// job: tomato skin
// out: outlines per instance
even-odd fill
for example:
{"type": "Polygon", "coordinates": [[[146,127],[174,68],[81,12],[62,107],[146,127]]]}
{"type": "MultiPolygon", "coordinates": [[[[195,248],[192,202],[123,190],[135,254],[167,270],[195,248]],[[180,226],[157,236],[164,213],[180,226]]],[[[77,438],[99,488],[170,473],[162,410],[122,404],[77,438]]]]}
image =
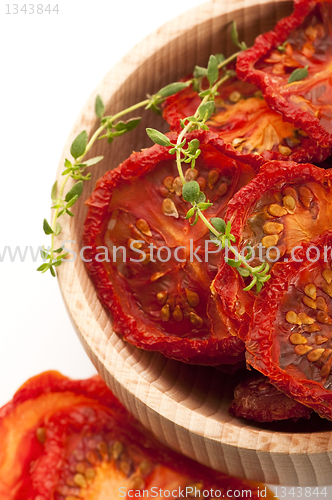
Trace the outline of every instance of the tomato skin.
{"type": "Polygon", "coordinates": [[[296,421],[300,418],[309,419],[313,410],[288,397],[271,384],[266,377],[256,374],[255,375],[241,381],[234,389],[234,399],[230,407],[229,412],[234,416],[253,420],[259,422],[271,422],[281,420],[287,420],[291,419],[296,421]]]}
{"type": "MultiPolygon", "coordinates": [[[[250,183],[235,194],[228,204],[224,220],[232,222],[232,233],[236,239],[236,245],[239,249],[244,243],[244,229],[246,222],[254,211],[256,205],[270,189],[276,189],[282,192],[283,186],[311,183],[316,183],[326,190],[331,200],[331,188],[332,176],[331,172],[309,164],[300,165],[292,162],[280,162],[272,161],[264,165],[261,170],[250,183]]],[[[231,267],[222,259],[215,279],[212,285],[212,289],[220,298],[225,316],[229,318],[228,326],[233,334],[237,334],[245,341],[256,295],[255,291],[244,292],[243,288],[250,283],[244,280],[235,269],[231,267]]],[[[316,226],[314,220],[311,229],[313,231],[312,238],[319,235],[319,231],[325,232],[330,226],[329,214],[331,210],[321,200],[327,217],[323,226],[316,226]]],[[[302,238],[310,239],[307,234],[302,238]]]]}
{"type": "MultiPolygon", "coordinates": [[[[269,378],[270,382],[287,395],[299,402],[313,409],[322,417],[332,420],[332,392],[324,387],[324,384],[317,381],[308,379],[300,368],[295,368],[291,366],[280,367],[279,359],[281,344],[275,328],[276,315],[288,290],[296,284],[297,288],[302,286],[301,282],[296,281],[299,274],[312,265],[306,256],[308,248],[315,245],[322,253],[318,262],[320,266],[324,253],[324,247],[332,247],[332,231],[325,233],[318,238],[304,245],[295,251],[294,258],[287,262],[279,262],[272,268],[272,278],[263,289],[255,301],[252,319],[246,341],[246,358],[248,363],[260,372],[269,378]]],[[[311,270],[309,276],[313,274],[314,265],[311,270]]],[[[331,266],[331,257],[327,262],[331,266]]]]}
{"type": "MultiPolygon", "coordinates": [[[[288,79],[291,71],[279,74],[271,72],[271,64],[273,57],[277,59],[276,51],[289,37],[293,37],[290,44],[290,54],[297,52],[296,41],[300,41],[311,18],[316,15],[320,18],[331,38],[328,23],[324,21],[324,17],[328,18],[331,13],[331,0],[324,1],[296,0],[294,4],[294,10],[293,14],[279,21],[273,30],[256,38],[254,46],[240,54],[237,59],[237,73],[239,78],[257,85],[261,90],[270,108],[280,113],[284,116],[285,121],[290,122],[301,128],[322,147],[332,147],[331,116],[330,110],[323,116],[325,103],[320,106],[318,97],[318,105],[309,106],[314,102],[310,96],[310,88],[315,93],[316,76],[321,70],[322,74],[327,69],[331,62],[330,40],[328,54],[325,46],[318,47],[314,57],[299,53],[299,57],[294,57],[298,63],[299,69],[308,66],[309,76],[299,81],[288,84],[288,79]],[[300,107],[296,100],[296,96],[300,96],[303,101],[300,107]],[[308,106],[304,104],[306,100],[310,102],[308,106]],[[326,51],[325,57],[321,56],[326,51]]],[[[294,61],[294,67],[289,69],[297,69],[294,61]]]]}
{"type": "MultiPolygon", "coordinates": [[[[286,124],[280,114],[270,109],[262,97],[256,97],[257,87],[250,83],[241,81],[234,77],[218,88],[219,95],[216,99],[216,110],[208,122],[209,130],[219,135],[219,137],[227,143],[228,150],[243,154],[242,149],[246,142],[252,144],[256,133],[257,148],[253,151],[244,153],[250,155],[252,164],[258,167],[271,160],[286,161],[292,161],[303,163],[310,161],[315,162],[320,162],[326,159],[331,153],[331,149],[322,147],[313,139],[296,134],[296,128],[286,124]],[[285,154],[281,153],[273,143],[265,137],[264,130],[270,125],[275,125],[272,129],[274,134],[281,134],[279,138],[281,149],[284,145],[285,154]],[[225,104],[232,92],[236,92],[243,97],[237,102],[225,104]],[[285,128],[295,141],[293,146],[285,140],[286,135],[285,128]],[[233,139],[240,142],[239,146],[233,146],[233,139]],[[241,138],[247,139],[241,143],[241,138]]],[[[174,95],[167,98],[163,105],[163,116],[170,126],[171,130],[179,133],[182,129],[179,121],[194,114],[201,101],[196,91],[190,86],[174,95]]]]}
{"type": "MultiPolygon", "coordinates": [[[[43,373],[29,380],[17,392],[12,400],[0,410],[0,433],[2,446],[0,454],[0,500],[63,500],[67,498],[87,498],[91,500],[107,494],[112,498],[119,496],[119,487],[125,492],[131,491],[131,498],[137,488],[130,486],[133,477],[139,472],[144,478],[144,490],[152,487],[164,490],[182,488],[199,482],[205,490],[252,490],[252,498],[258,500],[258,488],[263,489],[261,484],[240,480],[212,470],[171,450],[154,438],[116,399],[99,376],[80,381],[73,381],[54,371],[43,373]],[[91,454],[93,440],[101,437],[113,436],[123,447],[120,451],[126,460],[132,460],[133,473],[120,475],[116,460],[105,448],[105,442],[94,452],[96,461],[89,458],[90,479],[84,480],[82,469],[82,445],[86,445],[91,454]],[[37,429],[44,429],[44,438],[41,442],[36,439],[37,429]],[[22,433],[20,426],[27,418],[26,432],[22,433]],[[76,484],[71,484],[71,478],[76,474],[80,479],[76,478],[76,484]],[[87,483],[82,487],[77,487],[81,480],[87,483]],[[28,449],[28,454],[22,456],[22,449],[28,449]],[[143,473],[142,465],[149,466],[143,473]],[[30,421],[32,414],[35,421],[30,421]]],[[[272,493],[267,489],[268,499],[273,499],[272,493]]]]}
{"type": "MultiPolygon", "coordinates": [[[[177,333],[178,325],[174,325],[174,331],[164,331],[141,314],[129,289],[128,281],[119,278],[114,268],[96,260],[97,249],[104,237],[110,202],[115,199],[120,188],[135,183],[135,187],[142,176],[153,173],[155,166],[170,159],[169,148],[156,145],[149,149],[134,154],[115,170],[107,173],[98,182],[95,190],[88,201],[89,210],[84,227],[83,245],[88,247],[85,253],[88,271],[95,285],[100,301],[112,314],[114,321],[114,330],[126,340],[143,349],[158,351],[168,357],[190,363],[213,365],[225,363],[236,363],[244,358],[244,345],[236,336],[227,334],[227,329],[223,326],[224,332],[221,338],[205,329],[203,333],[181,335],[177,333]]],[[[198,137],[202,151],[197,161],[210,163],[222,173],[226,167],[233,172],[229,192],[220,206],[221,214],[224,210],[223,206],[233,193],[248,182],[254,176],[254,170],[250,163],[249,155],[241,155],[229,150],[215,134],[203,131],[192,132],[188,137],[188,141],[198,137]]],[[[190,235],[195,235],[199,238],[206,237],[207,229],[200,220],[192,229],[186,221],[185,231],[190,235]]],[[[168,224],[182,224],[184,219],[178,218],[164,217],[161,223],[165,232],[168,224]]],[[[217,317],[214,301],[209,298],[209,288],[212,278],[209,278],[206,293],[211,316],[217,317]]],[[[155,195],[151,194],[151,200],[142,200],[150,207],[155,195]]],[[[129,204],[128,197],[121,202],[125,207],[129,204]]],[[[169,136],[172,141],[176,140],[176,134],[169,136]]],[[[179,225],[173,231],[183,228],[179,225]]],[[[160,210],[159,205],[152,211],[160,210]]],[[[144,268],[139,274],[145,273],[144,268]]],[[[191,207],[187,203],[187,210],[191,207]]]]}

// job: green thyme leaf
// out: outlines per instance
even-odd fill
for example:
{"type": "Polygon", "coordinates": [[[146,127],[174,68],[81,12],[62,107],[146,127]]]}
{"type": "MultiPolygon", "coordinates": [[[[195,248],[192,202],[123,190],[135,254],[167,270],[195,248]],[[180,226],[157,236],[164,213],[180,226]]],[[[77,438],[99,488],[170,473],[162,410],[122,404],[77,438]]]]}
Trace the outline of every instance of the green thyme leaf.
{"type": "Polygon", "coordinates": [[[258,294],[261,290],[263,286],[263,283],[259,282],[257,282],[256,285],[256,291],[258,294]]]}
{"type": "Polygon", "coordinates": [[[257,282],[257,276],[254,276],[251,282],[247,287],[242,290],[247,291],[248,291],[252,289],[257,282]]]}
{"type": "Polygon", "coordinates": [[[199,97],[202,98],[203,98],[209,95],[210,93],[210,89],[206,89],[208,90],[205,90],[199,93],[199,97]]]}
{"type": "Polygon", "coordinates": [[[62,172],[62,176],[64,176],[71,172],[72,171],[72,167],[71,167],[67,169],[62,172]]]}
{"type": "Polygon", "coordinates": [[[39,271],[43,273],[44,272],[48,270],[49,269],[49,265],[48,263],[44,263],[36,269],[38,270],[36,271],[39,271]]]}
{"type": "Polygon", "coordinates": [[[277,47],[277,50],[281,52],[285,52],[286,51],[286,47],[288,42],[287,39],[284,43],[283,41],[283,44],[277,47]]]}
{"type": "Polygon", "coordinates": [[[95,157],[86,161],[84,165],[85,167],[89,167],[98,163],[103,160],[104,157],[102,156],[97,156],[99,157],[95,157]]]}
{"type": "Polygon", "coordinates": [[[70,152],[73,157],[75,160],[84,154],[85,152],[88,140],[88,136],[86,131],[83,131],[76,137],[71,146],[70,152]]]}
{"type": "Polygon", "coordinates": [[[61,234],[60,233],[62,229],[61,226],[57,221],[55,229],[55,235],[61,234]]]}
{"type": "Polygon", "coordinates": [[[199,118],[204,121],[205,121],[209,119],[213,113],[215,109],[215,105],[214,101],[209,101],[205,103],[203,103],[199,106],[197,112],[198,110],[199,118]]]}
{"type": "Polygon", "coordinates": [[[225,61],[225,56],[223,54],[219,53],[217,54],[215,54],[215,56],[217,60],[218,65],[225,61]]]}
{"type": "Polygon", "coordinates": [[[72,167],[72,163],[67,159],[65,159],[64,165],[66,169],[70,169],[72,167]]]}
{"type": "Polygon", "coordinates": [[[203,211],[212,206],[214,204],[212,203],[208,203],[200,202],[202,203],[198,203],[198,208],[202,211],[203,211]]]}
{"type": "Polygon", "coordinates": [[[199,66],[195,66],[193,74],[194,78],[201,78],[207,76],[207,69],[203,67],[199,66]]]}
{"type": "Polygon", "coordinates": [[[57,182],[56,180],[52,187],[51,194],[51,198],[54,203],[57,199],[57,182]]]}
{"type": "Polygon", "coordinates": [[[229,259],[229,257],[226,261],[231,267],[235,267],[238,268],[241,264],[241,262],[239,261],[233,260],[235,259],[229,259]]]}
{"type": "Polygon", "coordinates": [[[190,209],[189,209],[187,213],[185,218],[188,219],[194,215],[195,211],[195,210],[196,209],[192,208],[190,209]]]}
{"type": "MultiPolygon", "coordinates": [[[[77,195],[75,195],[71,197],[66,206],[65,210],[68,215],[73,216],[73,214],[67,210],[69,208],[73,206],[77,200],[79,196],[77,195]]],[[[81,182],[83,181],[78,181],[81,182]]]]}
{"type": "Polygon", "coordinates": [[[192,139],[188,144],[188,149],[189,153],[194,155],[197,151],[200,145],[200,143],[198,139],[192,139]]]}
{"type": "Polygon", "coordinates": [[[238,47],[242,50],[246,50],[247,48],[247,46],[245,42],[240,42],[239,40],[237,26],[236,21],[233,21],[231,31],[231,38],[234,45],[238,47]]]}
{"type": "Polygon", "coordinates": [[[288,83],[291,83],[302,80],[308,76],[308,66],[303,67],[305,68],[298,68],[293,71],[290,76],[288,80],[288,83]]]}
{"type": "Polygon", "coordinates": [[[95,112],[96,116],[100,119],[103,117],[105,110],[105,106],[100,95],[97,95],[95,102],[95,112]]]}
{"type": "Polygon", "coordinates": [[[219,72],[218,69],[218,63],[217,59],[214,55],[210,55],[207,71],[207,77],[211,86],[217,81],[219,72]]]}
{"type": "Polygon", "coordinates": [[[205,194],[202,192],[200,192],[198,196],[196,201],[197,203],[201,203],[205,202],[206,198],[205,194]]]}
{"type": "Polygon", "coordinates": [[[182,190],[182,195],[184,200],[191,203],[194,203],[197,199],[200,193],[200,188],[199,184],[195,181],[190,181],[186,183],[185,183],[182,190]]]}
{"type": "Polygon", "coordinates": [[[116,123],[114,127],[117,131],[121,131],[128,132],[133,130],[138,126],[141,121],[141,117],[136,117],[138,118],[133,118],[126,121],[127,122],[120,121],[116,123]]]}
{"type": "Polygon", "coordinates": [[[53,230],[46,219],[44,219],[43,224],[43,229],[46,235],[48,235],[53,234],[53,230]]]}
{"type": "Polygon", "coordinates": [[[44,260],[46,260],[47,259],[49,254],[48,253],[44,247],[40,250],[41,259],[42,258],[44,260]]]}
{"type": "Polygon", "coordinates": [[[175,82],[166,86],[159,90],[156,94],[161,97],[164,98],[168,97],[175,94],[188,87],[189,84],[185,82],[175,82]]]}
{"type": "Polygon", "coordinates": [[[236,21],[233,21],[231,31],[231,37],[233,44],[237,46],[238,47],[240,46],[240,42],[239,42],[237,26],[236,21]]]}
{"type": "Polygon", "coordinates": [[[244,277],[248,277],[250,274],[249,270],[245,268],[241,267],[239,267],[238,270],[239,274],[244,277]]]}
{"type": "Polygon", "coordinates": [[[146,130],[147,134],[153,142],[162,146],[171,146],[171,143],[167,136],[156,130],[151,128],[147,128],[146,130]]]}
{"type": "Polygon", "coordinates": [[[210,222],[212,225],[219,233],[224,234],[226,229],[226,224],[224,220],[223,219],[214,217],[210,219],[210,222]]]}
{"type": "Polygon", "coordinates": [[[73,197],[77,196],[76,200],[82,193],[83,189],[83,181],[78,181],[77,183],[73,185],[73,186],[70,190],[66,195],[65,197],[65,201],[68,202],[73,199],[73,197]]]}
{"type": "Polygon", "coordinates": [[[197,212],[196,211],[196,216],[194,222],[190,224],[192,226],[197,224],[199,216],[197,212]]]}

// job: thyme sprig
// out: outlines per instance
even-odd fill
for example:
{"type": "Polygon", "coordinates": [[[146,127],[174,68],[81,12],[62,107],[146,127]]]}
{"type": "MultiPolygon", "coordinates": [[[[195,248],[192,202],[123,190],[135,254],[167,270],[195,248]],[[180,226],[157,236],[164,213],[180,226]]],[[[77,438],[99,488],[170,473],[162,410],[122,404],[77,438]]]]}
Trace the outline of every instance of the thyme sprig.
{"type": "Polygon", "coordinates": [[[159,90],[156,94],[111,116],[104,116],[105,107],[101,97],[97,96],[95,103],[95,112],[100,121],[100,125],[89,140],[87,132],[83,131],[76,137],[71,146],[70,151],[72,159],[65,159],[64,163],[63,180],[59,187],[56,180],[52,188],[51,194],[53,215],[51,224],[44,218],[43,225],[44,234],[51,235],[51,246],[47,248],[42,247],[41,256],[44,262],[37,270],[43,273],[50,271],[55,278],[55,268],[60,265],[69,253],[64,251],[64,247],[55,248],[55,237],[60,234],[62,229],[58,220],[62,215],[74,216],[71,209],[83,192],[83,183],[91,178],[91,173],[84,175],[86,169],[102,161],[103,156],[85,159],[90,150],[97,140],[107,138],[109,144],[117,137],[129,132],[139,125],[141,118],[133,118],[126,121],[120,120],[123,116],[140,108],[150,109],[155,112],[160,113],[160,104],[168,97],[182,90],[191,84],[190,80],[186,82],[176,82],[168,85],[159,90]],[[65,195],[65,190],[67,183],[71,178],[77,181],[65,195]]]}
{"type": "Polygon", "coordinates": [[[176,143],[172,143],[168,137],[155,129],[146,129],[148,136],[156,143],[170,148],[168,153],[176,155],[176,162],[179,175],[183,184],[182,193],[183,199],[192,205],[186,215],[187,220],[194,217],[193,225],[197,224],[199,217],[209,229],[211,240],[218,246],[220,245],[222,249],[226,249],[234,255],[234,260],[225,255],[225,261],[231,266],[236,268],[241,276],[253,278],[250,283],[244,290],[248,291],[255,286],[258,293],[261,289],[264,283],[270,279],[269,270],[269,264],[264,262],[259,266],[253,267],[249,265],[250,253],[243,257],[232,244],[237,240],[231,233],[231,222],[226,223],[222,218],[213,218],[209,221],[202,212],[213,205],[200,190],[199,184],[195,181],[186,181],[182,167],[182,163],[191,163],[191,168],[194,168],[196,160],[201,151],[199,148],[200,144],[198,139],[193,139],[187,145],[186,133],[199,129],[209,130],[206,123],[215,110],[215,99],[218,94],[218,88],[236,73],[231,69],[227,69],[228,64],[234,60],[247,47],[245,42],[239,42],[236,24],[232,24],[231,36],[234,44],[241,49],[227,59],[219,54],[210,56],[207,68],[195,66],[193,85],[198,92],[202,100],[194,115],[181,120],[182,131],[178,136],[176,143]],[[206,90],[202,90],[201,85],[204,76],[208,79],[209,86],[206,90]],[[219,76],[220,70],[224,71],[220,79],[219,76]]]}

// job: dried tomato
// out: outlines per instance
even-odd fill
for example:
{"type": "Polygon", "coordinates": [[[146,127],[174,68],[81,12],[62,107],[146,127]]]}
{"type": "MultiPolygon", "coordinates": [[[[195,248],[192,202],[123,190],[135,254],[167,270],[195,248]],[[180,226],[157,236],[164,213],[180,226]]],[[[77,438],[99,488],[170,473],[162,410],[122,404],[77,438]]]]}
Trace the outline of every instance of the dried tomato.
{"type": "Polygon", "coordinates": [[[264,35],[260,35],[252,48],[239,55],[237,62],[237,73],[239,77],[258,86],[261,90],[270,108],[282,114],[287,121],[300,128],[319,144],[324,147],[332,146],[332,97],[331,74],[332,50],[332,30],[331,26],[332,6],[331,1],[316,1],[300,0],[295,3],[294,14],[279,21],[274,30],[264,35]]]}
{"type": "MultiPolygon", "coordinates": [[[[309,164],[298,164],[291,162],[277,162],[273,161],[264,165],[259,174],[236,194],[228,204],[225,219],[232,222],[232,232],[236,239],[238,249],[245,254],[248,246],[253,250],[251,266],[260,265],[264,260],[272,266],[277,260],[289,258],[293,248],[316,237],[332,227],[332,172],[309,164]]],[[[242,289],[249,284],[250,278],[242,278],[237,271],[222,260],[212,288],[221,299],[228,327],[233,334],[237,334],[244,340],[247,331],[256,294],[254,291],[246,292],[242,289]]]]}
{"type": "MultiPolygon", "coordinates": [[[[56,372],[45,372],[27,381],[14,396],[13,400],[0,410],[0,434],[1,442],[0,465],[0,500],[96,500],[102,498],[129,498],[142,495],[159,499],[165,497],[164,492],[183,491],[186,498],[194,496],[209,490],[209,494],[204,498],[211,498],[214,492],[228,492],[228,498],[234,498],[244,490],[251,490],[252,498],[259,500],[259,491],[266,490],[261,484],[239,480],[207,468],[171,450],[161,443],[127,412],[98,376],[87,380],[73,381],[56,372]]],[[[273,499],[272,493],[267,489],[268,498],[273,499]]]]}
{"type": "Polygon", "coordinates": [[[261,422],[270,422],[291,419],[295,421],[301,418],[309,419],[313,410],[290,398],[272,385],[266,377],[258,374],[242,381],[234,388],[234,399],[230,407],[229,411],[232,415],[261,422]]]}
{"type": "Polygon", "coordinates": [[[328,232],[297,249],[291,261],[276,264],[272,271],[273,276],[256,299],[251,326],[246,345],[248,351],[247,361],[255,368],[268,377],[275,386],[289,396],[313,409],[323,417],[332,420],[332,376],[331,372],[332,362],[332,342],[331,338],[332,310],[332,271],[331,266],[332,232],[328,232]]]}
{"type": "MultiPolygon", "coordinates": [[[[211,255],[206,263],[205,240],[210,243],[208,230],[201,220],[193,227],[185,217],[191,205],[182,199],[182,184],[177,172],[176,163],[166,147],[156,145],[150,149],[134,154],[115,170],[108,172],[98,181],[96,189],[88,201],[89,210],[84,228],[83,243],[87,248],[84,254],[87,261],[87,267],[102,303],[113,315],[115,331],[123,336],[125,340],[143,349],[159,351],[169,357],[191,363],[216,365],[222,363],[235,363],[244,358],[244,346],[236,337],[229,334],[220,314],[218,301],[213,300],[209,291],[210,284],[216,273],[220,253],[211,255]],[[106,261],[100,250],[101,246],[109,256],[110,263],[106,261]],[[120,248],[121,254],[117,252],[114,260],[114,248],[120,248]],[[135,263],[131,259],[142,260],[135,263]]],[[[210,132],[198,131],[188,135],[188,141],[199,138],[201,151],[194,170],[188,165],[185,175],[186,179],[196,179],[205,195],[214,205],[205,211],[207,218],[223,215],[226,204],[236,191],[253,177],[254,172],[246,156],[231,157],[220,139],[210,132]]],[[[208,250],[215,251],[215,246],[211,243],[208,250]]]]}
{"type": "MultiPolygon", "coordinates": [[[[211,131],[217,133],[229,146],[229,150],[233,149],[238,152],[251,155],[253,163],[259,166],[270,160],[289,160],[303,163],[308,161],[321,162],[330,155],[330,148],[323,148],[305,134],[302,130],[290,123],[285,122],[281,114],[270,109],[261,92],[256,86],[233,77],[219,87],[219,95],[215,98],[216,110],[207,123],[211,131]]],[[[180,120],[194,114],[201,101],[198,95],[191,86],[168,98],[165,102],[163,108],[163,116],[173,130],[181,131],[180,120]]]]}

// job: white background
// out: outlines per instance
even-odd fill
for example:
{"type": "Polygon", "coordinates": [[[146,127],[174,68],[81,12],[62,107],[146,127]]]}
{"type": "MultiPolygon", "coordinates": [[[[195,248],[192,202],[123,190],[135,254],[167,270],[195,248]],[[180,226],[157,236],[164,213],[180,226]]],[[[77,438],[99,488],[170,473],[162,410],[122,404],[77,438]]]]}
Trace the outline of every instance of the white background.
{"type": "MultiPolygon", "coordinates": [[[[42,220],[50,214],[50,191],[64,144],[74,122],[86,100],[109,69],[143,38],[170,19],[202,2],[202,0],[133,1],[95,0],[91,2],[80,0],[58,0],[59,13],[29,14],[7,14],[7,1],[13,13],[13,1],[1,0],[1,27],[0,31],[1,61],[1,100],[0,251],[3,260],[0,265],[0,406],[9,400],[15,391],[27,378],[44,370],[56,369],[73,378],[85,378],[94,374],[95,370],[77,339],[61,298],[56,279],[35,272],[41,261],[33,262],[30,253],[23,263],[18,258],[11,263],[8,254],[3,258],[4,248],[48,245],[48,239],[42,232],[42,220]]],[[[24,4],[24,0],[16,0],[20,8],[24,4]]],[[[332,499],[332,488],[326,497],[332,499]]],[[[326,498],[320,495],[319,500],[326,498]]]]}

